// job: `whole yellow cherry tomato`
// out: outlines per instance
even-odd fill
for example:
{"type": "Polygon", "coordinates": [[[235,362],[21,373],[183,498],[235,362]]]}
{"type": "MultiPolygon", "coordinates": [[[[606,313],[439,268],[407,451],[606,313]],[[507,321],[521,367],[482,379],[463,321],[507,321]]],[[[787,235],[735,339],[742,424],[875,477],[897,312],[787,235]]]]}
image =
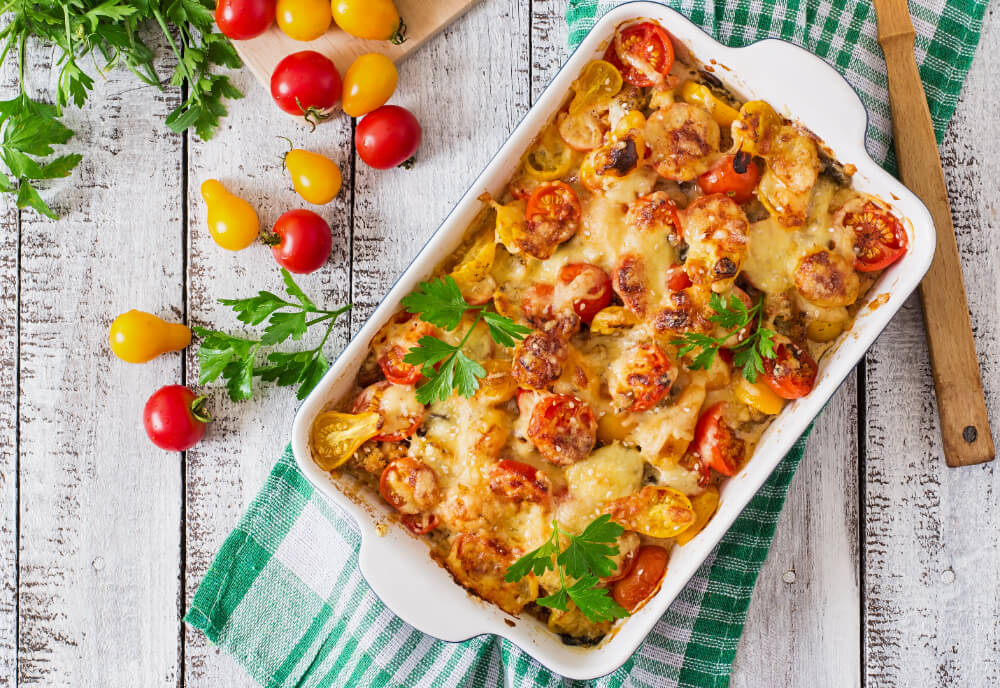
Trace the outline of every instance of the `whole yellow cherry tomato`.
{"type": "Polygon", "coordinates": [[[191,342],[191,331],[186,325],[167,322],[152,314],[134,309],[119,315],[112,323],[109,332],[109,343],[114,354],[122,360],[131,363],[145,363],[164,353],[184,349],[191,342]]]}
{"type": "Polygon", "coordinates": [[[237,251],[246,248],[257,238],[259,231],[259,221],[256,212],[248,202],[230,193],[218,180],[208,179],[201,186],[201,192],[208,208],[207,222],[211,236],[219,246],[228,250],[237,251]]]}
{"type": "Polygon", "coordinates": [[[342,99],[342,107],[345,113],[352,117],[360,117],[384,105],[395,91],[398,81],[398,72],[393,62],[386,56],[375,53],[368,53],[360,56],[354,61],[345,74],[343,82],[342,99]]]}
{"type": "Polygon", "coordinates": [[[332,0],[332,12],[334,20],[339,27],[349,34],[360,38],[378,40],[388,40],[397,45],[405,41],[406,26],[399,14],[392,0],[332,0]]]}
{"type": "Polygon", "coordinates": [[[295,190],[302,198],[311,203],[321,205],[328,203],[337,195],[341,187],[342,179],[338,166],[331,160],[323,155],[302,149],[292,149],[286,155],[284,159],[285,166],[288,170],[292,179],[295,190]]]}
{"type": "Polygon", "coordinates": [[[328,30],[332,21],[332,9],[329,0],[278,0],[276,7],[276,20],[279,27],[287,36],[299,41],[309,41],[317,39],[328,30]]]}

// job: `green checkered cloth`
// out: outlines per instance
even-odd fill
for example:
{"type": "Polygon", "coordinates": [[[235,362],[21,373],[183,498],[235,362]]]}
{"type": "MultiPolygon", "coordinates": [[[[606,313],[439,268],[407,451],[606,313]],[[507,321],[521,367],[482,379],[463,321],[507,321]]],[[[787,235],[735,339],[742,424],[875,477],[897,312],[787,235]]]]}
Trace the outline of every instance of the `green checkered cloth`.
{"type": "MultiPolygon", "coordinates": [[[[367,587],[356,566],[360,539],[349,518],[316,492],[296,467],[290,451],[286,451],[234,532],[227,539],[197,591],[185,620],[232,656],[262,687],[380,686],[407,688],[438,686],[556,686],[564,683],[508,641],[486,636],[451,645],[423,635],[394,616],[367,587]]],[[[724,687],[727,683],[757,574],[768,551],[787,488],[804,451],[805,437],[793,448],[631,659],[617,672],[593,682],[595,686],[724,687]]],[[[837,67],[857,89],[870,113],[869,147],[875,157],[892,168],[890,124],[884,62],[877,43],[874,11],[868,0],[685,0],[669,3],[727,44],[742,45],[764,37],[782,37],[805,47],[837,67]]],[[[976,45],[986,2],[974,0],[920,0],[910,5],[917,31],[916,51],[939,140],[953,111],[976,45]]],[[[571,43],[579,42],[599,15],[618,3],[604,0],[570,0],[567,11],[571,43]]]]}

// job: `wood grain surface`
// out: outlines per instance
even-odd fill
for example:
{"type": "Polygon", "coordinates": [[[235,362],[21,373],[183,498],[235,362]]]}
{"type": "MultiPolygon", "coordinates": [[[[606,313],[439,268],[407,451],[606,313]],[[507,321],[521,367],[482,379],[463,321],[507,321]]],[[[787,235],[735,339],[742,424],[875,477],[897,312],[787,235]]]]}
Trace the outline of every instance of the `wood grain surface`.
{"type": "MultiPolygon", "coordinates": [[[[178,621],[212,558],[262,483],[287,438],[296,402],[291,391],[262,388],[251,402],[232,404],[218,387],[208,389],[216,421],[205,441],[182,456],[152,449],[139,428],[142,403],[158,385],[197,379],[193,351],[132,367],[112,357],[103,343],[109,321],[133,306],[192,323],[240,330],[234,316],[215,299],[280,289],[280,277],[266,248],[224,253],[207,236],[199,184],[217,177],[256,204],[264,225],[301,203],[280,169],[281,135],[335,157],[344,173],[344,189],[335,203],[320,210],[334,229],[334,255],[325,269],[301,282],[329,304],[354,300],[358,309],[340,325],[327,354],[339,351],[567,57],[564,0],[483,0],[402,64],[395,102],[413,109],[425,128],[416,168],[376,173],[356,161],[351,149],[352,121],[340,115],[313,132],[278,111],[247,69],[233,75],[246,94],[211,142],[168,134],[161,122],[179,94],[139,87],[129,75],[111,73],[85,111],[68,111],[86,161],[71,179],[53,183],[47,195],[64,217],[56,224],[0,199],[0,481],[0,686],[249,688],[254,685],[237,664],[178,621]]],[[[756,589],[732,680],[733,688],[851,688],[985,688],[1000,685],[1000,589],[995,578],[1000,562],[1000,478],[995,462],[952,472],[944,466],[920,304],[912,298],[828,406],[813,433],[756,589]]],[[[994,277],[1000,270],[1000,244],[987,240],[1000,230],[995,180],[1000,178],[1000,125],[994,117],[1000,73],[1000,19],[989,13],[979,53],[942,152],[990,412],[1000,418],[1000,314],[994,277]]],[[[52,86],[48,55],[32,50],[32,89],[52,86]]],[[[8,97],[13,75],[0,72],[0,96],[8,97]]]]}
{"type": "Polygon", "coordinates": [[[875,0],[879,23],[879,41],[884,52],[889,80],[889,94],[895,138],[895,148],[902,181],[924,201],[933,219],[937,235],[937,248],[932,264],[920,287],[937,400],[944,453],[949,466],[957,467],[992,461],[995,453],[978,361],[947,190],[932,123],[914,53],[914,30],[905,0],[875,0]]]}

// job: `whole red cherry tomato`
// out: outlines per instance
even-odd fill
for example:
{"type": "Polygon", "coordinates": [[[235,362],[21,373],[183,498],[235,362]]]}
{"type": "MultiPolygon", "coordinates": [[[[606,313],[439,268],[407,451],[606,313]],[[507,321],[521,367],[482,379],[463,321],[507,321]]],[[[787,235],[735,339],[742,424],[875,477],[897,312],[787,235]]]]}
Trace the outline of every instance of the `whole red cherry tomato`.
{"type": "Polygon", "coordinates": [[[422,130],[415,116],[408,110],[402,107],[393,105],[383,105],[366,115],[357,125],[355,138],[357,151],[362,160],[371,167],[379,169],[386,169],[396,166],[409,167],[421,142],[422,130]]]}
{"type": "Polygon", "coordinates": [[[741,152],[734,155],[726,156],[714,167],[697,178],[697,182],[705,194],[725,194],[738,204],[743,204],[750,201],[763,173],[748,153],[741,152]]]}
{"type": "Polygon", "coordinates": [[[330,254],[332,246],[332,237],[329,225],[317,214],[309,210],[299,209],[287,212],[278,218],[271,233],[262,237],[262,241],[270,246],[278,264],[293,273],[304,274],[313,272],[326,262],[330,254]]]}
{"type": "Polygon", "coordinates": [[[272,74],[270,85],[272,97],[280,108],[290,114],[303,116],[312,126],[329,117],[329,112],[339,100],[341,92],[341,78],[333,62],[325,56],[315,51],[307,50],[291,54],[280,61],[272,74]]]}
{"type": "Polygon", "coordinates": [[[219,0],[215,13],[216,23],[220,31],[230,39],[239,40],[245,40],[253,38],[261,34],[268,29],[275,18],[277,0],[219,0]]]}
{"type": "Polygon", "coordinates": [[[148,400],[144,408],[143,421],[147,435],[156,446],[169,451],[184,451],[193,446],[203,438],[207,424],[211,419],[204,409],[205,396],[198,397],[187,387],[180,385],[168,385],[157,390],[148,400]]]}

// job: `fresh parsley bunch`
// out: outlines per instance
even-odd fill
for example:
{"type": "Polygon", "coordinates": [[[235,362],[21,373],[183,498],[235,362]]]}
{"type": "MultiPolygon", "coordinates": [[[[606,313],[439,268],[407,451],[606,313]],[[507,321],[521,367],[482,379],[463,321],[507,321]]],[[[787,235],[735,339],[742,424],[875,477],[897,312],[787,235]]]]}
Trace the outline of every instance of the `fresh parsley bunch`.
{"type": "MultiPolygon", "coordinates": [[[[716,313],[708,318],[728,331],[723,336],[717,337],[695,332],[688,332],[670,342],[679,347],[678,354],[684,356],[696,349],[700,350],[689,365],[692,370],[708,369],[714,360],[716,354],[728,338],[744,329],[759,315],[764,299],[758,300],[750,309],[741,300],[731,293],[727,304],[720,295],[713,293],[710,298],[710,306],[716,313]]],[[[753,331],[747,338],[730,349],[733,354],[733,364],[742,369],[742,374],[749,382],[754,383],[758,374],[764,373],[763,358],[775,358],[773,338],[775,334],[773,330],[763,327],[759,319],[753,331]]]]}
{"type": "Polygon", "coordinates": [[[450,331],[456,330],[467,312],[476,312],[476,317],[458,345],[453,345],[432,336],[425,335],[418,340],[417,346],[410,349],[403,359],[406,363],[422,366],[421,371],[426,380],[416,391],[418,402],[425,404],[446,400],[455,388],[464,398],[473,396],[479,386],[479,380],[486,376],[486,371],[481,365],[464,354],[462,350],[479,322],[485,321],[493,340],[503,346],[512,347],[532,330],[494,312],[486,310],[486,305],[472,306],[466,301],[454,279],[449,275],[442,278],[420,283],[417,290],[406,296],[401,303],[409,313],[419,315],[421,320],[450,331]]]}
{"type": "Polygon", "coordinates": [[[140,36],[149,29],[162,33],[179,61],[168,82],[173,87],[187,86],[188,98],[167,117],[165,124],[176,133],[192,127],[201,139],[209,139],[227,111],[223,100],[243,97],[226,76],[212,72],[217,67],[237,68],[242,64],[228,38],[214,31],[214,0],[8,0],[0,5],[5,25],[0,31],[0,64],[15,56],[18,62],[19,92],[12,100],[0,101],[0,158],[7,172],[0,171],[0,191],[16,193],[18,208],[31,207],[54,220],[56,214],[41,197],[33,183],[42,180],[68,176],[82,158],[77,154],[53,156],[53,146],[65,144],[74,133],[59,120],[65,105],[82,106],[93,88],[93,79],[78,66],[83,59],[102,60],[101,72],[124,66],[145,83],[161,89],[164,85],[153,66],[154,54],[140,36]],[[34,100],[26,93],[24,76],[25,50],[30,40],[57,49],[53,59],[59,70],[54,105],[34,100]]]}
{"type": "Polygon", "coordinates": [[[630,614],[613,600],[606,587],[598,587],[601,578],[612,575],[618,567],[611,557],[618,554],[617,540],[625,530],[622,526],[610,520],[610,516],[605,514],[592,521],[579,536],[570,534],[560,528],[557,521],[553,519],[551,536],[543,545],[520,558],[509,567],[505,576],[506,582],[517,582],[530,573],[540,576],[549,570],[558,570],[561,587],[554,593],[536,600],[538,605],[565,611],[569,600],[573,601],[588,620],[595,623],[626,617],[630,614]],[[570,541],[566,549],[561,549],[560,535],[570,541]],[[576,579],[569,585],[567,578],[576,579]]]}
{"type": "Polygon", "coordinates": [[[301,400],[314,388],[329,367],[323,348],[338,317],[349,310],[351,305],[332,310],[319,309],[294,281],[290,273],[283,268],[281,272],[288,294],[296,300],[292,302],[267,291],[260,291],[256,296],[245,299],[219,299],[220,303],[232,308],[240,321],[254,326],[269,321],[260,339],[246,339],[196,326],[193,331],[203,339],[197,353],[200,368],[199,385],[212,382],[221,376],[225,381],[230,398],[235,401],[247,400],[252,396],[254,377],[283,386],[298,384],[297,398],[301,400]],[[271,351],[266,357],[267,365],[256,365],[257,354],[262,347],[277,345],[290,339],[297,341],[302,339],[309,327],[326,322],[326,330],[319,344],[312,349],[294,352],[271,351]]]}

